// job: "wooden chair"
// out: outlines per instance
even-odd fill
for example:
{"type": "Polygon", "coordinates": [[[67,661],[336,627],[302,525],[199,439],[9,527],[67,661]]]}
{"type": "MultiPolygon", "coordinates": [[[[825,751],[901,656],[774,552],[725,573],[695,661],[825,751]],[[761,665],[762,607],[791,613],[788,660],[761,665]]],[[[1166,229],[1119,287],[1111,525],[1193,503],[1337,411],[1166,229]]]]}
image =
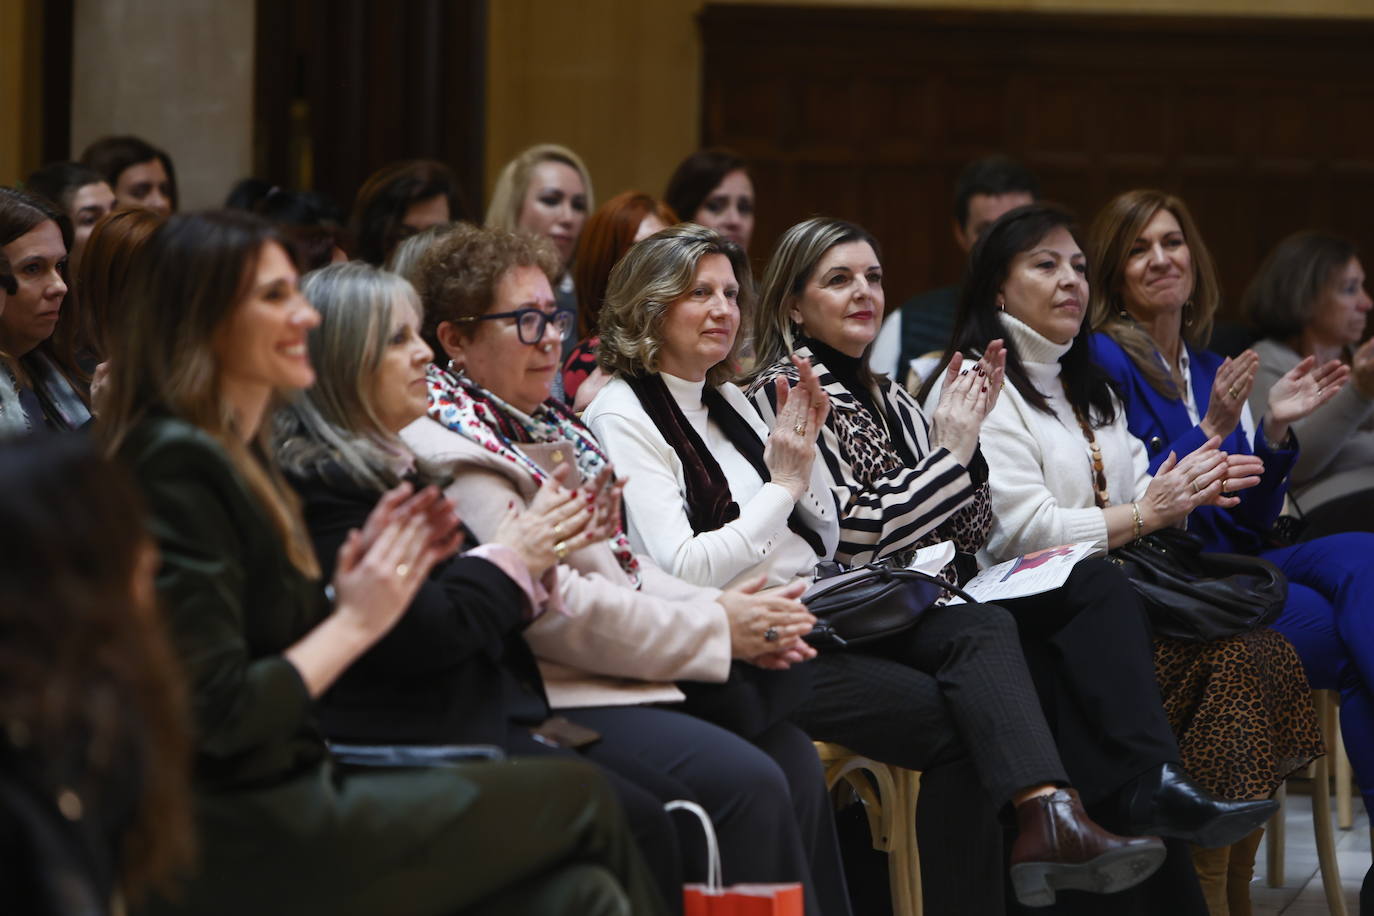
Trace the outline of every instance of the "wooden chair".
{"type": "Polygon", "coordinates": [[[919,860],[915,828],[916,807],[921,773],[874,761],[835,744],[816,741],[815,745],[824,768],[827,787],[832,789],[843,779],[864,804],[874,848],[887,853],[893,916],[920,916],[923,912],[919,860]]]}
{"type": "MultiPolygon", "coordinates": [[[[1336,716],[1333,695],[1328,691],[1313,691],[1314,702],[1329,754],[1317,759],[1311,766],[1313,824],[1320,870],[1329,913],[1333,916],[1349,916],[1344,900],[1335,849],[1331,805],[1331,763],[1336,716]]],[[[1266,832],[1267,883],[1272,889],[1284,885],[1284,819],[1286,812],[1286,785],[1281,787],[1274,797],[1281,803],[1266,832]]]]}

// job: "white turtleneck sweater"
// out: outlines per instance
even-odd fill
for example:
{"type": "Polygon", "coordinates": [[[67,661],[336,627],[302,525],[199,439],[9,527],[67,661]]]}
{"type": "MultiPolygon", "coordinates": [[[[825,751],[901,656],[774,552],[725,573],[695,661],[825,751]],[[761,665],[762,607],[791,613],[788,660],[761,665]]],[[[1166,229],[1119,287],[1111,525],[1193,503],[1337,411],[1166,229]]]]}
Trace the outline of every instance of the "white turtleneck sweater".
{"type": "MultiPolygon", "coordinates": [[[[685,477],[680,459],[641,406],[631,387],[618,377],[607,383],[582,415],[626,483],[624,492],[628,535],[635,549],[648,555],[661,569],[696,585],[727,587],[764,575],[770,587],[809,575],[819,559],[806,540],[793,532],[786,523],[795,505],[800,508],[805,524],[820,535],[826,550],[825,560],[833,556],[838,539],[838,519],[823,461],[813,462],[811,487],[795,504],[787,489],[763,479],[709,418],[702,397],[703,384],[660,373],[664,383],[684,415],[718,463],[740,510],[739,517],[714,531],[694,534],[687,516],[685,477]]],[[[770,431],[743,393],[728,382],[717,389],[764,441],[770,431]]]]}
{"type": "MultiPolygon", "coordinates": [[[[1050,546],[1086,541],[1106,549],[1108,530],[1102,510],[1096,506],[1090,447],[1065,396],[1060,379],[1060,358],[1068,351],[1070,344],[1055,344],[1006,312],[1000,316],[1010,342],[1015,346],[1032,383],[1046,398],[1054,413],[1049,415],[1031,406],[1011,384],[1005,386],[995,407],[982,426],[981,447],[989,466],[990,491],[994,520],[987,545],[978,558],[986,565],[1050,546]]],[[[1142,497],[1151,479],[1144,447],[1127,427],[1124,409],[1119,408],[1114,423],[1093,430],[1102,455],[1111,505],[1129,503],[1142,497]]],[[[925,407],[929,414],[937,403],[938,383],[925,407]]]]}

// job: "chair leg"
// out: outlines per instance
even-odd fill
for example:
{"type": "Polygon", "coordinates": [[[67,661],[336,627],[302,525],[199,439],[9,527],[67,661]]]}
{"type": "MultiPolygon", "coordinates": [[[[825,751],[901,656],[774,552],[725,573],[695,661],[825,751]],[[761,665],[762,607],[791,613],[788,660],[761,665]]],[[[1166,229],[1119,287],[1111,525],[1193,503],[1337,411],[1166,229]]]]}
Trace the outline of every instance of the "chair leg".
{"type": "MultiPolygon", "coordinates": [[[[1335,848],[1330,804],[1331,764],[1329,756],[1322,756],[1314,764],[1314,778],[1312,782],[1312,806],[1314,830],[1321,874],[1330,916],[1347,916],[1335,848]]],[[[1332,705],[1329,692],[1317,691],[1314,695],[1320,720],[1327,734],[1327,747],[1331,746],[1330,731],[1324,727],[1329,725],[1332,705]]]]}
{"type": "Polygon", "coordinates": [[[1336,794],[1337,824],[1341,830],[1350,830],[1353,826],[1353,799],[1352,786],[1353,776],[1349,759],[1343,742],[1339,725],[1338,704],[1333,701],[1333,709],[1330,750],[1334,759],[1334,767],[1336,794]]]}
{"type": "Polygon", "coordinates": [[[1279,787],[1274,796],[1279,805],[1267,828],[1265,840],[1266,848],[1266,885],[1271,888],[1283,887],[1285,880],[1285,848],[1286,783],[1279,787]]]}

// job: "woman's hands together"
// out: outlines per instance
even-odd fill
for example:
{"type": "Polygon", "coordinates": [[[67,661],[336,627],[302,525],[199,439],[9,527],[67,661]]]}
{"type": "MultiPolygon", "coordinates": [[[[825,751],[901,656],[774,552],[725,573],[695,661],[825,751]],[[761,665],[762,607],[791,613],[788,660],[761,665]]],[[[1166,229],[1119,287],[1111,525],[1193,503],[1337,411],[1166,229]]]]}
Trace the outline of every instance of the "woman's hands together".
{"type": "Polygon", "coordinates": [[[1286,439],[1291,423],[1304,418],[1335,396],[1350,378],[1351,368],[1334,359],[1318,367],[1314,356],[1308,356],[1277,381],[1270,390],[1268,411],[1264,419],[1264,432],[1271,442],[1281,442],[1286,439]]]}
{"type": "Polygon", "coordinates": [[[1234,493],[1258,485],[1263,469],[1263,461],[1253,455],[1231,455],[1219,449],[1220,436],[1213,436],[1199,448],[1181,459],[1171,452],[1152,479],[1139,505],[1145,530],[1150,531],[1181,523],[1193,509],[1201,505],[1213,505],[1229,508],[1240,503],[1234,493]]]}
{"type": "Polygon", "coordinates": [[[981,359],[972,366],[965,368],[963,354],[955,353],[948,366],[937,404],[931,416],[931,443],[934,448],[947,448],[961,464],[969,465],[977,447],[982,424],[996,404],[1004,381],[1006,352],[1001,339],[990,342],[981,359]]]}
{"type": "Polygon", "coordinates": [[[1254,351],[1248,349],[1236,357],[1224,359],[1215,376],[1206,413],[1199,426],[1207,436],[1224,439],[1229,436],[1239,423],[1244,408],[1252,391],[1259,365],[1259,357],[1254,351]]]}
{"type": "Polygon", "coordinates": [[[519,555],[532,577],[537,579],[566,556],[598,540],[598,529],[592,524],[597,510],[594,495],[577,488],[570,488],[565,485],[571,470],[569,465],[561,465],[545,479],[529,505],[523,508],[512,502],[488,542],[507,546],[519,555]]]}
{"type": "Polygon", "coordinates": [[[816,439],[829,414],[830,402],[809,362],[792,355],[792,361],[800,376],[795,387],[782,377],[775,379],[777,411],[772,429],[765,443],[764,461],[773,482],[787,489],[795,502],[809,487],[811,469],[816,453],[816,439]]]}
{"type": "Polygon", "coordinates": [[[781,670],[814,657],[817,651],[804,642],[802,638],[814,628],[815,618],[798,599],[805,589],[805,583],[800,582],[765,590],[761,588],[766,578],[760,577],[754,581],[721,592],[716,600],[725,608],[730,628],[732,657],[748,661],[762,668],[781,670]]]}

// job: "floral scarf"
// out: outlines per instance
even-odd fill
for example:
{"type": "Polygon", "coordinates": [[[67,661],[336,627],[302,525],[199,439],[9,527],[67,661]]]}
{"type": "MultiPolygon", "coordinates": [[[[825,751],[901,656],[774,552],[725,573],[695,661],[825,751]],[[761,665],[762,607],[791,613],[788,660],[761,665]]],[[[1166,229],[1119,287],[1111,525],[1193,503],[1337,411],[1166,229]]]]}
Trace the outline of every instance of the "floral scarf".
{"type": "MultiPolygon", "coordinates": [[[[565,441],[571,444],[575,461],[584,478],[590,480],[609,464],[609,460],[589,430],[559,401],[551,399],[541,404],[531,416],[522,413],[465,376],[431,363],[427,373],[429,404],[428,415],[445,427],[509,461],[542,483],[549,475],[519,448],[520,443],[548,443],[565,441]]],[[[610,540],[610,546],[621,567],[637,590],[640,586],[639,565],[621,526],[610,540]]]]}

